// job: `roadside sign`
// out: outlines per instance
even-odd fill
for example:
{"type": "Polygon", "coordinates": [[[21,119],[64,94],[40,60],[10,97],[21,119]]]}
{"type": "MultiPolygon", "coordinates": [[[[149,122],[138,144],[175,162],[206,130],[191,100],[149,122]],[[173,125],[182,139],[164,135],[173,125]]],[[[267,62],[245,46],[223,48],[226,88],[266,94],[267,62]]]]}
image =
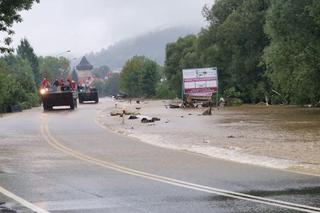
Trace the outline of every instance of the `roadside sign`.
{"type": "Polygon", "coordinates": [[[194,69],[183,69],[183,82],[184,94],[186,94],[192,96],[211,97],[213,93],[216,93],[218,89],[218,83],[217,68],[198,68],[194,69]]]}

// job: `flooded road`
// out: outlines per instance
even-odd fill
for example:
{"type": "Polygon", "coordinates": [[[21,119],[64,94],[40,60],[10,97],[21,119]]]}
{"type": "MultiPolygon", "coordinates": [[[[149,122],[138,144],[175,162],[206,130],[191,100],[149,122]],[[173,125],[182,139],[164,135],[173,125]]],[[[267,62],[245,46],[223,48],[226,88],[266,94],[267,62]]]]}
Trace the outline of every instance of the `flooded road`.
{"type": "Polygon", "coordinates": [[[320,158],[320,108],[302,108],[290,106],[241,106],[243,107],[226,108],[222,114],[223,118],[221,118],[218,125],[223,126],[222,131],[233,132],[236,140],[235,145],[245,149],[247,153],[257,155],[269,156],[274,158],[285,159],[298,162],[296,167],[301,167],[300,169],[313,171],[319,174],[320,158]]]}
{"type": "MultiPolygon", "coordinates": [[[[38,108],[21,113],[10,115],[0,119],[0,186],[33,205],[49,212],[228,212],[320,212],[320,177],[299,174],[238,163],[211,158],[187,152],[161,148],[143,143],[139,140],[116,134],[102,127],[95,119],[98,113],[110,104],[109,100],[103,100],[99,105],[90,104],[80,105],[76,111],[60,110],[45,113],[38,108]]],[[[22,212],[33,212],[15,197],[11,197],[0,188],[0,202],[2,206],[22,212]]],[[[212,122],[209,118],[206,122],[212,122]]]]}
{"type": "Polygon", "coordinates": [[[320,143],[320,108],[304,108],[291,106],[254,106],[244,105],[246,106],[225,108],[223,114],[225,118],[220,121],[222,123],[245,123],[249,124],[256,125],[263,128],[263,130],[269,131],[273,132],[267,136],[268,138],[281,141],[281,139],[289,142],[316,143],[320,143]]]}
{"type": "MultiPolygon", "coordinates": [[[[140,105],[141,109],[139,113],[151,117],[159,117],[162,121],[151,124],[142,124],[136,120],[129,120],[123,125],[120,118],[108,116],[110,111],[115,107],[111,104],[101,115],[101,122],[110,128],[117,132],[137,138],[147,143],[163,147],[179,150],[185,150],[213,157],[245,163],[281,169],[289,169],[289,170],[320,175],[320,108],[302,108],[290,106],[275,106],[245,105],[238,107],[229,107],[219,110],[214,109],[212,116],[202,116],[203,108],[195,109],[169,109],[164,106],[168,103],[164,101],[147,101],[140,105]]],[[[121,101],[118,105],[133,110],[137,107],[121,101]]]]}

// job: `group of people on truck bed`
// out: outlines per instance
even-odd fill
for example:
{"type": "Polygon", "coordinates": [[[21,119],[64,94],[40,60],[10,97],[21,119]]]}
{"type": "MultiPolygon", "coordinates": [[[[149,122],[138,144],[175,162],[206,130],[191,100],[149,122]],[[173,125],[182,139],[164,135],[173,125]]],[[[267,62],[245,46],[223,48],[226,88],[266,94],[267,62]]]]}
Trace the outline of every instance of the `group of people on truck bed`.
{"type": "Polygon", "coordinates": [[[46,79],[48,78],[44,78],[41,83],[41,88],[49,88],[53,90],[51,91],[75,91],[77,90],[77,86],[76,82],[68,78],[67,80],[61,79],[56,79],[51,86],[50,82],[46,79]]]}
{"type": "Polygon", "coordinates": [[[54,84],[50,84],[49,80],[46,78],[44,78],[41,83],[41,89],[50,89],[50,91],[74,91],[83,92],[92,91],[96,89],[90,85],[92,84],[85,82],[87,83],[76,85],[78,84],[74,81],[68,78],[67,80],[61,79],[57,79],[52,83],[54,84]]]}

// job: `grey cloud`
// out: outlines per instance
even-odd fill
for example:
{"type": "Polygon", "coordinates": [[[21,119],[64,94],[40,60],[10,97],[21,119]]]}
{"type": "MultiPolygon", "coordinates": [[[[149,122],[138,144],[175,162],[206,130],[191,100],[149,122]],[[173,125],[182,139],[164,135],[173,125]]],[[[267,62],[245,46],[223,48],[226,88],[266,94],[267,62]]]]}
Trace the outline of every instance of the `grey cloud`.
{"type": "Polygon", "coordinates": [[[41,0],[40,4],[36,5],[30,10],[23,13],[24,22],[15,25],[16,34],[14,38],[14,45],[17,45],[20,39],[24,37],[28,38],[38,54],[45,55],[53,55],[67,49],[71,49],[73,53],[78,56],[87,52],[100,50],[101,48],[105,48],[117,41],[161,28],[163,28],[180,25],[205,25],[204,19],[201,15],[201,10],[204,4],[212,4],[214,0],[163,0],[159,1],[151,0],[41,0]]]}

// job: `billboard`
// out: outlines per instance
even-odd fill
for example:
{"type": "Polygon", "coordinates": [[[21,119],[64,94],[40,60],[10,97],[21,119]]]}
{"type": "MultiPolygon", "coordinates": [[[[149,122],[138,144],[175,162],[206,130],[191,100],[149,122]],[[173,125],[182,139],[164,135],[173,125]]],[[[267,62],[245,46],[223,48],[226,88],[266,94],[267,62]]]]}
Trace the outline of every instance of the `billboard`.
{"type": "Polygon", "coordinates": [[[217,68],[197,68],[195,69],[183,69],[183,84],[184,94],[192,96],[198,96],[205,97],[212,96],[212,94],[217,92],[218,88],[218,83],[217,68]]]}

